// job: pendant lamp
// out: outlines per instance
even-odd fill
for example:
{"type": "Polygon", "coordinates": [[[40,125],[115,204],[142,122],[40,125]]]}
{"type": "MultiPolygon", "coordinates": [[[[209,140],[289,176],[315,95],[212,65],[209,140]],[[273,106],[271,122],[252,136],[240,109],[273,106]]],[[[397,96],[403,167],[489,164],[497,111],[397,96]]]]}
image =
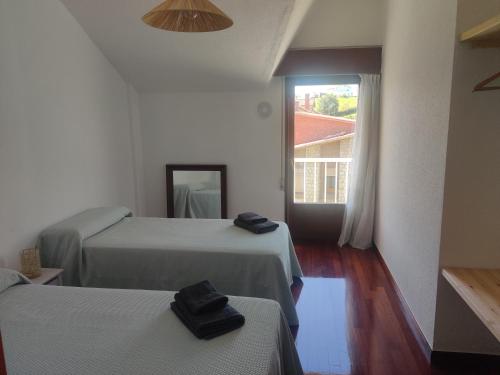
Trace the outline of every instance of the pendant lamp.
{"type": "Polygon", "coordinates": [[[221,10],[209,0],[166,0],[146,14],[142,18],[145,23],[153,27],[164,30],[179,32],[208,32],[217,31],[229,28],[233,25],[233,21],[221,10]]]}

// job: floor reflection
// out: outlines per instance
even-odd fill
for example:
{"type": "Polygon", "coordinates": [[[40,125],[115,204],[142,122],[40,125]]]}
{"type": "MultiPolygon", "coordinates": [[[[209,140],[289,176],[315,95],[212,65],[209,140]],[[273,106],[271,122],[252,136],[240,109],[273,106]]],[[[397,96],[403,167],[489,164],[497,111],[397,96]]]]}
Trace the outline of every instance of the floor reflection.
{"type": "Polygon", "coordinates": [[[326,375],[331,374],[351,374],[351,361],[349,356],[347,338],[346,295],[346,283],[344,278],[310,278],[304,277],[302,286],[296,307],[299,316],[300,324],[297,332],[296,343],[301,362],[305,373],[326,375]]]}

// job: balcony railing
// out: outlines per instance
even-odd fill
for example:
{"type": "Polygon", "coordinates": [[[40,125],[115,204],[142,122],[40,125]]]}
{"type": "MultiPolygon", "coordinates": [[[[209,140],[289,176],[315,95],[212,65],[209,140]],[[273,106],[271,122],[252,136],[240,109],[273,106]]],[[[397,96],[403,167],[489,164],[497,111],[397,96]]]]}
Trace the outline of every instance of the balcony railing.
{"type": "Polygon", "coordinates": [[[348,192],[350,167],[352,162],[352,158],[294,158],[294,203],[321,203],[325,204],[346,203],[348,192]]]}

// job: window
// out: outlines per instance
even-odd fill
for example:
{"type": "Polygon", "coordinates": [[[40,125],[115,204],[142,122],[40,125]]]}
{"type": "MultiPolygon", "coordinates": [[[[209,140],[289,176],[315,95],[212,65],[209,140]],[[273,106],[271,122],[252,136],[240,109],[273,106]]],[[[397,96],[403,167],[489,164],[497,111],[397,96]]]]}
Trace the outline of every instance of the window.
{"type": "Polygon", "coordinates": [[[328,204],[345,203],[347,198],[349,183],[349,172],[352,160],[352,150],[358,99],[358,84],[334,84],[330,85],[295,85],[294,137],[294,203],[317,203],[328,204]]]}

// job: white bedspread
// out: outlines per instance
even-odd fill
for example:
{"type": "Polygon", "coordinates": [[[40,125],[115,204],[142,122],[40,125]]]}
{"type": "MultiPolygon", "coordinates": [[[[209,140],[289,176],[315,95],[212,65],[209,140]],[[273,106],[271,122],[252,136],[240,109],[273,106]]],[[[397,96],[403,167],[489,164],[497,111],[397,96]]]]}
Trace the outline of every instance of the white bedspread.
{"type": "Polygon", "coordinates": [[[274,301],[241,297],[230,297],[230,304],[246,316],[246,323],[241,329],[208,341],[197,339],[184,327],[168,306],[173,299],[173,292],[99,289],[24,285],[18,285],[0,293],[0,324],[9,374],[52,374],[108,374],[237,375],[301,375],[302,370],[289,329],[278,304],[274,301]]]}

